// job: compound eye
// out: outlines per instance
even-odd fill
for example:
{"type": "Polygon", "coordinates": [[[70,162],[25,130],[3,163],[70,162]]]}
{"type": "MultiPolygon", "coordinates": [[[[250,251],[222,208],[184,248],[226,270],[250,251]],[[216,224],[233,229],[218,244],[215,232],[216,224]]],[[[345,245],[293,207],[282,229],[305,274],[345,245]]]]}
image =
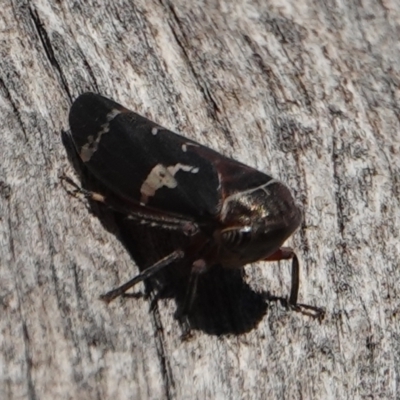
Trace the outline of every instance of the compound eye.
{"type": "Polygon", "coordinates": [[[221,238],[224,245],[229,248],[234,247],[242,246],[243,244],[247,243],[251,240],[251,236],[252,232],[250,227],[244,227],[246,228],[235,229],[231,229],[221,232],[221,238]]]}

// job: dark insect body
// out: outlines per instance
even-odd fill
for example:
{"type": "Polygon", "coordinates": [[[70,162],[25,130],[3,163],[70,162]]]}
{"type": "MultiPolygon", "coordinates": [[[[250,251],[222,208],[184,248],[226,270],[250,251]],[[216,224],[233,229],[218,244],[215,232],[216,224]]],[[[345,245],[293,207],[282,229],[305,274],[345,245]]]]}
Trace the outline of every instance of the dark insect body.
{"type": "Polygon", "coordinates": [[[306,313],[305,309],[313,310],[319,318],[322,314],[322,309],[297,303],[299,284],[299,266],[297,257],[292,249],[280,246],[301,224],[301,212],[288,189],[284,184],[257,170],[224,156],[217,152],[166,129],[111,100],[94,93],[86,93],[79,96],[72,105],[69,118],[73,142],[81,159],[88,169],[113,195],[86,191],[87,198],[103,203],[138,224],[179,232],[190,238],[184,248],[179,248],[155,263],[130,281],[102,296],[103,300],[110,301],[124,293],[135,284],[153,276],[160,270],[184,258],[191,267],[186,298],[182,313],[189,313],[196,292],[197,278],[217,264],[227,268],[240,268],[251,262],[292,259],[292,285],[288,303],[295,309],[306,313]]]}

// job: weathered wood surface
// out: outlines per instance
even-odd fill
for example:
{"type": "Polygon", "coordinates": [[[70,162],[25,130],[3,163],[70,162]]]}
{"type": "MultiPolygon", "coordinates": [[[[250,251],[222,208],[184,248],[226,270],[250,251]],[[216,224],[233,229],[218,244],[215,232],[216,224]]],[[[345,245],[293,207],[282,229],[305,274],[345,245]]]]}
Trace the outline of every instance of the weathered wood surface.
{"type": "MultiPolygon", "coordinates": [[[[400,135],[399,84],[400,54],[400,3],[396,1],[220,1],[116,1],[102,2],[34,0],[30,1],[5,0],[0,7],[0,399],[210,399],[330,399],[399,398],[400,341],[399,322],[400,135]],[[138,272],[122,243],[86,206],[86,202],[66,195],[58,177],[63,172],[77,179],[61,140],[61,131],[68,129],[67,116],[71,102],[78,94],[88,90],[102,93],[170,128],[278,177],[289,185],[304,208],[305,222],[289,243],[297,249],[302,264],[300,301],[326,307],[326,318],[322,323],[286,310],[279,303],[265,302],[259,315],[249,306],[239,311],[253,320],[244,328],[231,329],[219,336],[199,325],[192,340],[182,343],[173,300],[161,300],[153,311],[148,299],[122,299],[105,306],[97,297],[138,272]]],[[[287,295],[290,281],[289,262],[246,266],[245,286],[259,302],[263,290],[276,295],[287,295]]],[[[215,296],[216,317],[233,321],[232,306],[215,296]]]]}

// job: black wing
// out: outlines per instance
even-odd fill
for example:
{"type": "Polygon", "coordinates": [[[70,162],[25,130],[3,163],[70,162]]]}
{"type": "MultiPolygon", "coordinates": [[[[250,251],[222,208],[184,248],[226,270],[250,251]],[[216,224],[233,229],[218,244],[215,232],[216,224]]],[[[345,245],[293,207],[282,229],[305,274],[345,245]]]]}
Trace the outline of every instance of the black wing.
{"type": "Polygon", "coordinates": [[[250,189],[264,184],[273,178],[252,168],[243,165],[189,139],[174,133],[106,98],[94,93],[86,93],[79,96],[72,105],[69,119],[73,139],[81,158],[93,174],[104,184],[121,197],[162,211],[175,213],[196,218],[212,218],[218,215],[224,198],[231,193],[250,189]]]}

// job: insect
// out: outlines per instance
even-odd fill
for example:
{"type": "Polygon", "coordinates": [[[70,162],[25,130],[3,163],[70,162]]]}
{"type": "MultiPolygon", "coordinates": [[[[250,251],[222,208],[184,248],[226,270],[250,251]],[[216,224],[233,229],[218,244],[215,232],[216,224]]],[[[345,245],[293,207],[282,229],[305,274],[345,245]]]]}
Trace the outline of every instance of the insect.
{"type": "Polygon", "coordinates": [[[298,311],[313,310],[319,318],[322,313],[322,309],[297,303],[299,284],[299,267],[298,258],[291,248],[281,247],[285,241],[299,226],[302,219],[301,212],[287,187],[279,181],[259,171],[227,157],[196,142],[174,133],[106,98],[94,93],[84,93],[77,98],[71,107],[69,118],[73,142],[81,159],[88,169],[113,195],[86,191],[87,197],[105,204],[135,223],[155,228],[182,232],[187,238],[185,245],[176,249],[121,286],[101,296],[107,302],[123,294],[135,284],[153,276],[159,271],[184,258],[190,266],[190,272],[185,300],[182,314],[189,314],[194,299],[199,276],[218,265],[228,268],[240,268],[251,262],[292,259],[292,283],[288,304],[298,311]]]}

